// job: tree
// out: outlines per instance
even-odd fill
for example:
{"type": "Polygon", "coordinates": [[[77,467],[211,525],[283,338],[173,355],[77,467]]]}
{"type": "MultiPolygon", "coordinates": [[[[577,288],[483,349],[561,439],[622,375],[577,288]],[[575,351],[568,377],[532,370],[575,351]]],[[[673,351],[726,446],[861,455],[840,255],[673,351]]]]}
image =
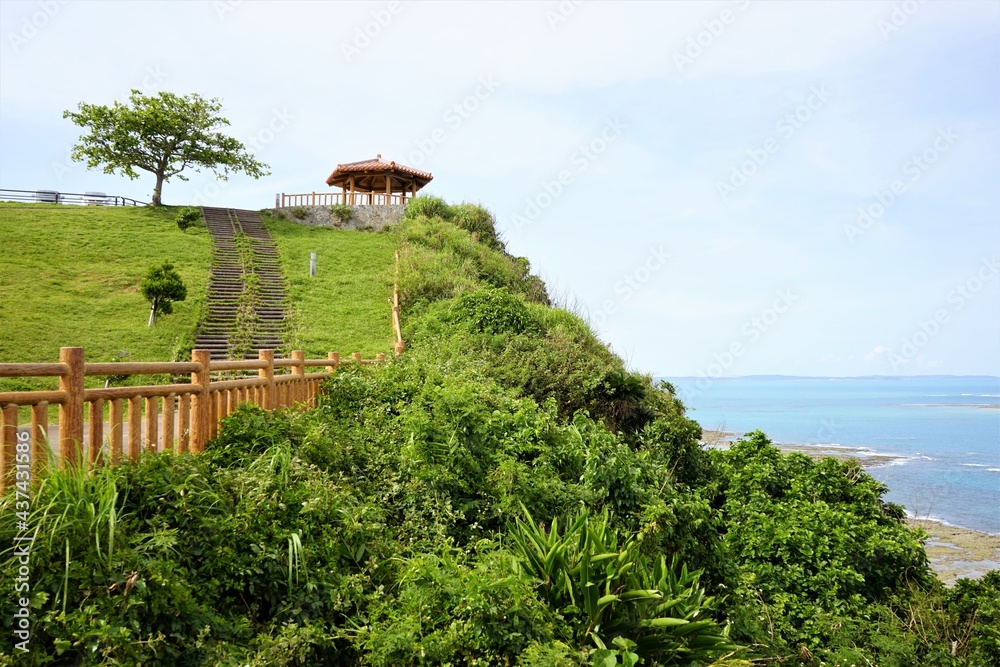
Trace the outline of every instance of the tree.
{"type": "Polygon", "coordinates": [[[104,174],[120,173],[134,180],[139,177],[137,168],[156,175],[156,183],[152,196],[152,205],[161,206],[162,184],[177,175],[180,180],[189,180],[180,173],[189,167],[198,172],[202,168],[210,170],[223,180],[227,180],[230,172],[242,172],[256,179],[269,174],[268,166],[254,159],[241,142],[218,131],[220,127],[229,125],[229,121],[218,115],[222,104],[217,98],[205,99],[196,94],[180,96],[165,91],[153,96],[143,96],[139,90],[132,90],[128,104],[116,102],[111,107],[80,102],[77,112],[66,110],[62,115],[88,131],[73,148],[72,159],[86,162],[89,169],[103,168],[104,174]]]}
{"type": "Polygon", "coordinates": [[[160,267],[155,266],[151,267],[141,285],[141,293],[151,304],[151,311],[147,327],[152,327],[157,313],[168,314],[172,313],[172,302],[177,301],[182,301],[186,299],[186,288],[180,276],[174,269],[172,264],[166,262],[160,267]]]}

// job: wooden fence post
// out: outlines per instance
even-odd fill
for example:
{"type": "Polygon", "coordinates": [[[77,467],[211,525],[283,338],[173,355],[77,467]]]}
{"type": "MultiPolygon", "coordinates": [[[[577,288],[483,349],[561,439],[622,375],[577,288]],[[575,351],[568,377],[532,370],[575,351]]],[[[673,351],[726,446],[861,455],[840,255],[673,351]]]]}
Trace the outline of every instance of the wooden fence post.
{"type": "Polygon", "coordinates": [[[206,350],[192,350],[192,362],[200,365],[201,369],[191,373],[191,383],[201,385],[201,390],[192,395],[192,416],[190,449],[194,453],[202,453],[209,438],[210,426],[210,352],[206,350]]]}
{"type": "Polygon", "coordinates": [[[376,356],[376,361],[382,363],[386,362],[385,361],[385,354],[383,353],[378,353],[376,356]]]}
{"type": "Polygon", "coordinates": [[[65,394],[64,400],[59,409],[60,457],[62,466],[83,464],[83,419],[84,375],[84,349],[80,347],[61,347],[60,352],[60,362],[69,367],[66,375],[60,376],[59,387],[65,394]]]}
{"type": "Polygon", "coordinates": [[[2,436],[0,440],[2,444],[2,461],[0,461],[0,491],[16,482],[16,448],[18,441],[18,406],[12,403],[3,406],[0,410],[2,414],[2,436]]]}
{"type": "MultiPolygon", "coordinates": [[[[296,363],[291,369],[292,375],[304,376],[305,370],[304,363],[305,356],[303,350],[292,350],[291,357],[296,363]]],[[[292,396],[290,400],[293,405],[306,399],[304,388],[304,378],[298,379],[292,382],[292,396]]]]}
{"type": "Polygon", "coordinates": [[[352,353],[352,358],[356,364],[360,366],[362,359],[362,355],[358,352],[354,352],[356,353],[352,353]]]}
{"type": "Polygon", "coordinates": [[[328,372],[333,372],[339,369],[340,363],[340,356],[339,352],[328,352],[328,358],[332,363],[326,367],[328,372]]]}
{"type": "Polygon", "coordinates": [[[267,410],[271,411],[275,410],[274,384],[274,349],[261,349],[259,352],[259,359],[266,362],[266,367],[258,370],[258,377],[266,379],[267,384],[261,387],[262,393],[262,401],[260,407],[267,410]]]}
{"type": "Polygon", "coordinates": [[[49,466],[51,461],[51,450],[49,444],[48,428],[49,424],[48,417],[48,402],[41,402],[32,407],[31,414],[32,449],[31,456],[33,479],[37,475],[39,480],[41,472],[49,466]]]}

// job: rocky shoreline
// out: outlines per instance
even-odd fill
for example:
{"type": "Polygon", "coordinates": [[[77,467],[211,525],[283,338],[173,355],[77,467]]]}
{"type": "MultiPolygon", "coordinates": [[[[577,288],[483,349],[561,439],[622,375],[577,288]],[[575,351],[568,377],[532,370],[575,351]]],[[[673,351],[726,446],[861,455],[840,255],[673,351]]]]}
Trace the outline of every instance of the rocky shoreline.
{"type": "Polygon", "coordinates": [[[979,578],[991,570],[1000,569],[1000,536],[949,525],[929,519],[909,519],[910,527],[922,529],[928,536],[925,545],[931,566],[937,575],[946,585],[951,586],[959,578],[979,578]]]}

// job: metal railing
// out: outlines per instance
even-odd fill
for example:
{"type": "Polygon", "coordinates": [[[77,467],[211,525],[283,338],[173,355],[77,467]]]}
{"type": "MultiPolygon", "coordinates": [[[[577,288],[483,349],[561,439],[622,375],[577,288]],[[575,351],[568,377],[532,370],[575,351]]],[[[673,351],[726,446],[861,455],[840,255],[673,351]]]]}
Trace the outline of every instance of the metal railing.
{"type": "Polygon", "coordinates": [[[146,203],[134,199],[116,195],[110,195],[100,192],[74,193],[67,193],[50,190],[28,190],[0,189],[0,201],[6,201],[59,204],[67,204],[101,206],[146,206],[146,203]]]}

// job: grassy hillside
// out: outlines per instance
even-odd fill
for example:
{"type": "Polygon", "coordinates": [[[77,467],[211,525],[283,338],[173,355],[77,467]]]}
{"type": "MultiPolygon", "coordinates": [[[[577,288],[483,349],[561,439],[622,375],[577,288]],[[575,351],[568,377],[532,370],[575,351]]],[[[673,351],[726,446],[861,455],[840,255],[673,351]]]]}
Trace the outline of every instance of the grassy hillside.
{"type": "Polygon", "coordinates": [[[289,284],[289,295],[293,304],[294,332],[291,347],[305,350],[308,356],[325,356],[329,350],[344,353],[360,352],[367,358],[377,353],[389,353],[392,349],[391,310],[387,299],[391,296],[394,266],[393,255],[398,243],[395,233],[371,233],[305,226],[280,219],[264,216],[279,249],[283,272],[289,284]],[[317,252],[317,275],[309,278],[310,252],[317,252]]]}
{"type": "MultiPolygon", "coordinates": [[[[0,202],[0,246],[5,250],[0,272],[0,362],[56,361],[61,346],[83,346],[88,361],[107,361],[124,352],[131,361],[185,359],[197,325],[207,283],[211,249],[210,234],[201,226],[181,232],[175,224],[176,208],[92,207],[0,202]],[[138,288],[150,264],[171,261],[189,289],[186,301],[174,304],[174,313],[161,317],[153,328],[146,328],[149,307],[138,288]]],[[[268,223],[278,245],[292,300],[295,331],[291,347],[305,349],[308,355],[324,356],[329,351],[361,352],[367,357],[392,350],[389,306],[396,235],[310,228],[277,219],[268,223]],[[317,251],[319,269],[316,278],[308,278],[309,252],[317,251]]],[[[53,383],[46,380],[0,379],[0,390],[33,389],[53,383]]]]}
{"type": "MultiPolygon", "coordinates": [[[[189,343],[198,319],[207,281],[210,256],[210,237],[203,227],[181,232],[173,221],[177,210],[124,207],[81,207],[62,205],[0,203],[0,247],[5,250],[0,272],[0,362],[56,361],[61,346],[84,346],[87,361],[107,361],[124,350],[132,361],[171,359],[189,343]],[[187,300],[174,304],[174,313],[160,318],[153,328],[147,328],[149,305],[138,289],[149,266],[166,261],[173,263],[188,289],[187,300]]],[[[18,380],[0,380],[0,387],[16,389],[18,380]]]]}

